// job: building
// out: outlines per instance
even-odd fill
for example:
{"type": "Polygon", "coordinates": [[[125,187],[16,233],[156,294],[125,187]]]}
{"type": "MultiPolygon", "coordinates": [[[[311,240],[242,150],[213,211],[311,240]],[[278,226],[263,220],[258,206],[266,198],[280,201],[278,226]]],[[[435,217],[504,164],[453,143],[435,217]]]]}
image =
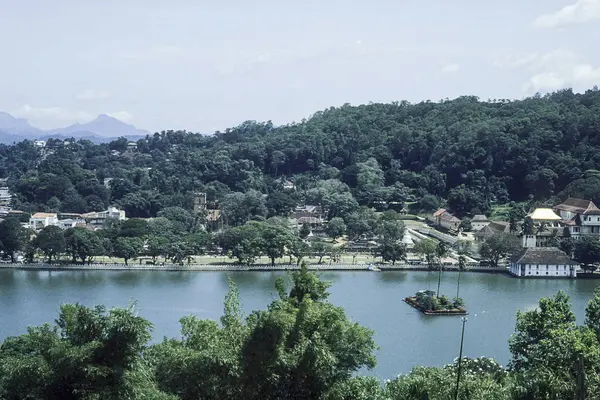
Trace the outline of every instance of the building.
{"type": "Polygon", "coordinates": [[[564,224],[568,229],[572,237],[576,238],[589,235],[600,236],[600,209],[590,200],[586,200],[574,198],[569,198],[562,203],[553,208],[560,216],[564,224]]]}
{"type": "Polygon", "coordinates": [[[484,241],[490,237],[502,233],[510,233],[510,228],[509,223],[501,221],[488,221],[488,223],[481,229],[474,234],[475,241],[484,241]]]}
{"type": "Polygon", "coordinates": [[[0,187],[0,207],[9,207],[11,202],[12,196],[8,187],[0,187]]]}
{"type": "Polygon", "coordinates": [[[34,142],[33,143],[36,148],[42,148],[42,149],[46,147],[46,142],[41,140],[34,140],[34,142]]]}
{"type": "Polygon", "coordinates": [[[490,222],[485,215],[478,214],[473,217],[471,221],[472,231],[476,232],[479,231],[488,225],[490,222]]]}
{"type": "Polygon", "coordinates": [[[324,223],[324,221],[320,207],[312,205],[297,206],[292,215],[292,219],[296,219],[296,225],[301,225],[305,224],[312,225],[320,225],[324,223]]]}
{"type": "Polygon", "coordinates": [[[457,231],[462,221],[447,211],[447,210],[439,208],[435,213],[433,213],[432,220],[434,224],[442,227],[449,230],[457,231]]]}
{"type": "Polygon", "coordinates": [[[104,211],[96,212],[92,212],[80,215],[84,220],[94,228],[102,228],[104,225],[107,219],[125,220],[126,216],[125,211],[118,209],[114,207],[109,207],[109,209],[104,211]]]}
{"type": "Polygon", "coordinates": [[[533,221],[533,231],[522,235],[522,247],[544,247],[548,246],[549,242],[558,236],[562,236],[563,226],[561,217],[555,213],[551,208],[538,208],[527,216],[533,221]]]}
{"type": "Polygon", "coordinates": [[[81,224],[85,225],[85,220],[81,219],[77,219],[70,218],[66,219],[58,220],[58,222],[57,226],[58,226],[62,229],[66,229],[73,228],[79,226],[81,226],[81,224]]]}
{"type": "Polygon", "coordinates": [[[195,192],[194,195],[193,213],[196,215],[203,211],[207,210],[207,197],[206,193],[202,192],[195,192]]]}
{"type": "Polygon", "coordinates": [[[570,258],[564,253],[556,247],[540,247],[536,248],[524,248],[513,256],[510,261],[509,271],[512,275],[520,277],[567,278],[576,278],[579,267],[578,263],[570,258]]]}
{"type": "Polygon", "coordinates": [[[127,150],[132,151],[137,150],[138,147],[136,142],[128,142],[127,145],[127,150]]]}
{"type": "Polygon", "coordinates": [[[40,212],[33,214],[29,220],[28,227],[35,230],[40,230],[48,226],[58,226],[59,222],[58,218],[56,213],[43,213],[40,212]]]}

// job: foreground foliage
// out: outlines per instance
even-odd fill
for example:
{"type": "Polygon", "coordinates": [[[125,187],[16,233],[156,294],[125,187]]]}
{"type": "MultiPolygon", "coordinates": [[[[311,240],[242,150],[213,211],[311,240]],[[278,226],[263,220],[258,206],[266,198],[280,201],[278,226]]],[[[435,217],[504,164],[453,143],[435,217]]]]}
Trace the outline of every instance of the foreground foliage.
{"type": "MultiPolygon", "coordinates": [[[[459,360],[442,367],[415,367],[411,372],[383,382],[371,377],[356,375],[359,370],[375,367],[373,332],[349,320],[343,310],[327,302],[329,285],[304,268],[292,275],[292,287],[287,289],[283,280],[278,280],[276,286],[279,297],[263,310],[244,316],[240,309],[238,291],[231,281],[220,323],[191,316],[181,319],[181,339],[165,338],[163,342],[150,345],[152,324],[137,315],[134,308],[107,310],[103,307],[89,308],[78,304],[62,306],[55,324],[28,328],[27,334],[6,339],[0,347],[0,399],[151,399],[160,400],[193,399],[271,399],[378,400],[442,400],[454,398],[459,360]]],[[[596,399],[600,394],[600,289],[588,303],[585,325],[577,326],[567,296],[562,292],[551,298],[541,299],[537,309],[518,313],[515,332],[509,343],[512,359],[507,369],[489,358],[463,358],[460,363],[461,381],[457,398],[465,400],[596,399]]]]}

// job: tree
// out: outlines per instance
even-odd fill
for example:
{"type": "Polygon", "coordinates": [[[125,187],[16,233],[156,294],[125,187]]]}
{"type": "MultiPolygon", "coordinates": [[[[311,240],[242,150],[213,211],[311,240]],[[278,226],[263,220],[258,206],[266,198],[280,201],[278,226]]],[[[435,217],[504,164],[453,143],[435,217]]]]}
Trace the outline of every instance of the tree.
{"type": "Polygon", "coordinates": [[[65,399],[81,399],[150,398],[158,400],[175,400],[175,398],[159,391],[147,371],[142,367],[142,351],[150,340],[151,324],[137,315],[133,308],[107,310],[101,306],[90,308],[77,304],[62,304],[55,326],[46,325],[29,328],[27,334],[6,339],[2,345],[0,356],[0,398],[9,398],[50,400],[58,398],[65,399]]]}
{"type": "MultiPolygon", "coordinates": [[[[600,354],[597,350],[598,340],[593,327],[587,326],[578,327],[567,296],[561,290],[555,297],[540,299],[538,308],[527,312],[518,312],[515,332],[509,340],[509,346],[512,356],[510,367],[516,374],[516,384],[520,393],[527,398],[572,398],[580,389],[578,382],[582,366],[588,378],[586,382],[593,386],[597,386],[597,380],[600,369],[600,354]]],[[[595,298],[586,313],[594,320],[595,298]]],[[[581,398],[586,398],[585,393],[580,393],[581,398]]]]}
{"type": "Polygon", "coordinates": [[[34,240],[35,247],[42,251],[48,258],[48,262],[51,263],[53,259],[55,260],[57,256],[65,251],[65,239],[62,228],[50,225],[45,227],[39,232],[34,240]]]}
{"type": "Polygon", "coordinates": [[[147,220],[140,218],[131,218],[122,222],[119,233],[119,236],[124,237],[135,238],[139,238],[143,237],[147,235],[149,231],[149,226],[147,220]]]}
{"type": "Polygon", "coordinates": [[[574,242],[574,246],[573,253],[575,260],[581,263],[581,267],[587,272],[592,272],[597,269],[597,265],[600,261],[600,239],[594,237],[585,236],[574,242]]]}
{"type": "Polygon", "coordinates": [[[405,259],[407,251],[405,245],[401,243],[389,241],[384,241],[376,248],[376,254],[381,257],[382,257],[383,261],[391,261],[394,266],[395,262],[401,260],[405,259]]]}
{"type": "Polygon", "coordinates": [[[228,255],[231,258],[237,258],[240,264],[249,265],[253,264],[256,258],[260,257],[264,248],[262,232],[260,224],[256,223],[247,223],[241,226],[229,229],[222,233],[217,238],[217,242],[222,250],[222,254],[228,255]]]}
{"type": "Polygon", "coordinates": [[[168,252],[170,242],[175,239],[164,236],[151,236],[147,242],[147,253],[152,259],[153,264],[156,264],[157,258],[161,256],[166,257],[168,252]]]}
{"type": "Polygon", "coordinates": [[[128,260],[138,257],[142,250],[143,246],[143,242],[139,238],[133,237],[120,237],[116,239],[113,248],[113,256],[123,259],[126,265],[128,265],[128,260]]]}
{"type": "Polygon", "coordinates": [[[262,241],[262,253],[269,257],[271,261],[271,265],[275,265],[275,259],[283,257],[285,255],[286,249],[290,247],[293,240],[293,235],[291,231],[284,227],[267,223],[260,225],[262,241]]]}
{"type": "Polygon", "coordinates": [[[0,250],[4,254],[10,257],[12,263],[16,262],[15,257],[16,253],[23,250],[27,242],[27,231],[24,229],[16,218],[8,218],[0,223],[0,250]]]}
{"type": "Polygon", "coordinates": [[[309,247],[307,243],[303,240],[296,237],[291,239],[292,240],[288,249],[288,252],[290,256],[290,263],[292,257],[296,257],[296,264],[299,266],[303,258],[309,254],[309,247]]]}
{"type": "Polygon", "coordinates": [[[343,219],[339,217],[335,217],[328,221],[325,230],[326,232],[331,238],[336,239],[344,235],[346,228],[346,226],[343,219]]]}
{"type": "Polygon", "coordinates": [[[332,253],[333,248],[332,244],[325,241],[321,239],[315,239],[310,245],[311,253],[315,256],[319,257],[318,264],[322,264],[323,257],[332,253]]]}
{"type": "Polygon", "coordinates": [[[472,226],[471,219],[469,218],[463,218],[459,226],[459,230],[463,231],[464,232],[471,232],[472,230],[472,226]]]}
{"type": "Polygon", "coordinates": [[[519,247],[519,242],[518,238],[511,234],[507,233],[500,233],[488,237],[482,244],[480,250],[480,255],[489,262],[493,267],[497,268],[500,260],[513,254],[519,247]]]}
{"type": "Polygon", "coordinates": [[[65,249],[67,253],[71,254],[73,262],[76,262],[78,257],[84,265],[86,261],[91,261],[92,257],[101,255],[105,250],[101,239],[96,233],[83,228],[74,227],[76,228],[70,228],[64,231],[65,245],[65,249]]]}
{"type": "Polygon", "coordinates": [[[521,229],[521,233],[524,235],[533,235],[535,230],[533,221],[531,217],[527,216],[522,224],[521,229]]]}
{"type": "Polygon", "coordinates": [[[300,238],[305,239],[310,235],[311,231],[310,226],[309,228],[308,224],[302,224],[299,230],[299,234],[300,238]]]}
{"type": "Polygon", "coordinates": [[[429,269],[433,269],[435,265],[436,260],[437,248],[436,242],[431,239],[423,239],[417,242],[416,241],[413,251],[418,254],[425,258],[429,269]]]}

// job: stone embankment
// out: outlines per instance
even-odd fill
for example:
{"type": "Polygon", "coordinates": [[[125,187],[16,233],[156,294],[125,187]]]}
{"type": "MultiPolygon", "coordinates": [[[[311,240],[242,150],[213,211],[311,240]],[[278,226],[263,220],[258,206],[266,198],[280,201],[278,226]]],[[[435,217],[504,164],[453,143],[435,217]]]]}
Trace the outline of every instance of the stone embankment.
{"type": "MultiPolygon", "coordinates": [[[[77,264],[58,264],[36,263],[31,264],[15,263],[0,263],[0,269],[12,268],[16,269],[33,270],[141,270],[168,271],[274,271],[297,270],[301,268],[295,264],[283,264],[269,265],[257,264],[249,266],[230,264],[164,264],[159,265],[137,264],[132,263],[128,265],[116,263],[108,264],[109,263],[77,264]]],[[[367,271],[370,264],[311,264],[307,266],[311,270],[334,271],[367,271]]],[[[428,270],[427,265],[419,263],[399,263],[395,265],[377,265],[378,268],[384,271],[393,270],[428,270]]],[[[482,267],[477,264],[469,264],[466,271],[479,272],[506,272],[506,268],[502,268],[482,267]]],[[[451,264],[444,264],[443,269],[449,271],[457,271],[459,266],[451,264]]]]}

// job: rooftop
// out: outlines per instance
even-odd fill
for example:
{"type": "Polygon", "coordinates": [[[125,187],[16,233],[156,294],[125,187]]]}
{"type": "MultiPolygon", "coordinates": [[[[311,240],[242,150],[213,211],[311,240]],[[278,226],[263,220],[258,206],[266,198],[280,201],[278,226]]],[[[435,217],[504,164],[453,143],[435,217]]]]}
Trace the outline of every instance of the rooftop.
{"type": "Polygon", "coordinates": [[[477,214],[479,215],[475,215],[472,219],[472,222],[484,222],[488,221],[487,217],[485,215],[477,214]]]}
{"type": "Polygon", "coordinates": [[[561,220],[561,217],[556,214],[552,209],[548,208],[536,208],[533,213],[529,214],[532,220],[553,221],[557,221],[561,220]]]}
{"type": "Polygon", "coordinates": [[[34,214],[33,214],[31,218],[35,219],[52,218],[56,218],[58,214],[54,213],[46,213],[38,212],[34,214]]]}
{"type": "Polygon", "coordinates": [[[538,247],[534,248],[526,248],[517,253],[511,258],[511,262],[518,264],[547,264],[570,265],[578,265],[579,263],[573,260],[556,247],[538,247]]]}
{"type": "Polygon", "coordinates": [[[586,215],[591,214],[600,214],[600,210],[591,200],[587,200],[575,198],[569,198],[562,203],[554,207],[555,209],[563,211],[586,215]]]}

